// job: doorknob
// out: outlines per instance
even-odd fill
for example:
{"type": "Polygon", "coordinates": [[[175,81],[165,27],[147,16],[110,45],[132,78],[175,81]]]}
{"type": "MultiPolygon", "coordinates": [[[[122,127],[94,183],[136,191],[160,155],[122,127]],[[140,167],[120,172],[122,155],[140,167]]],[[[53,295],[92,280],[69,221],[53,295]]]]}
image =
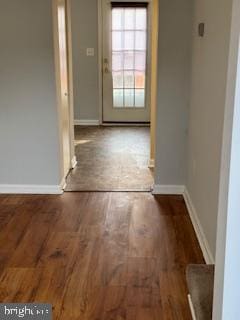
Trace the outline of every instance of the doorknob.
{"type": "Polygon", "coordinates": [[[104,60],[104,67],[103,65],[104,73],[108,74],[109,73],[110,73],[109,69],[109,65],[108,60],[106,57],[104,60]]]}
{"type": "Polygon", "coordinates": [[[106,73],[106,74],[110,73],[108,67],[105,67],[104,69],[104,73],[106,73]]]}
{"type": "Polygon", "coordinates": [[[66,91],[64,94],[67,98],[68,94],[66,91]]]}

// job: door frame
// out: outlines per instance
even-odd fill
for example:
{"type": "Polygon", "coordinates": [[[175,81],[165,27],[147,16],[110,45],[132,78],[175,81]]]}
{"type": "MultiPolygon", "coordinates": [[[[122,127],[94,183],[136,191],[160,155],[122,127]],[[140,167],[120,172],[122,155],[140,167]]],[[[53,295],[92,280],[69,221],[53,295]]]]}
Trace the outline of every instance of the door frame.
{"type": "Polygon", "coordinates": [[[66,7],[67,11],[66,15],[67,27],[67,46],[68,64],[68,68],[69,72],[68,76],[69,96],[69,108],[70,118],[69,116],[70,122],[70,146],[71,164],[71,168],[69,169],[73,169],[77,164],[77,162],[75,153],[74,140],[75,140],[74,133],[74,108],[73,79],[73,63],[72,42],[72,30],[71,9],[71,1],[73,0],[66,0],[66,7]]]}
{"type": "Polygon", "coordinates": [[[60,176],[62,177],[61,184],[64,190],[66,177],[69,171],[77,165],[74,147],[74,111],[73,88],[73,75],[72,52],[71,15],[71,0],[65,0],[66,16],[66,37],[67,55],[68,77],[68,96],[69,128],[69,152],[70,156],[69,159],[68,172],[64,172],[64,159],[63,148],[62,125],[63,120],[62,115],[61,90],[60,67],[60,63],[58,33],[58,0],[52,0],[53,27],[54,49],[55,71],[56,86],[57,100],[58,122],[59,129],[58,133],[59,137],[60,163],[60,176]]]}
{"type": "Polygon", "coordinates": [[[213,320],[239,319],[240,314],[239,303],[240,291],[238,278],[240,262],[240,256],[239,211],[240,207],[239,190],[240,172],[239,168],[240,152],[240,136],[239,132],[240,122],[240,28],[240,0],[233,0],[229,49],[227,78],[224,123],[222,150],[221,169],[219,193],[218,214],[217,230],[215,275],[214,290],[213,313],[213,320]]]}
{"type": "MultiPolygon", "coordinates": [[[[150,142],[151,148],[149,162],[149,167],[153,168],[155,165],[155,153],[156,131],[156,122],[157,100],[157,75],[158,53],[158,36],[159,14],[158,10],[159,4],[159,0],[134,0],[131,2],[147,2],[149,5],[149,12],[148,16],[150,20],[149,24],[150,28],[149,34],[150,34],[148,41],[148,49],[147,72],[147,78],[148,76],[147,85],[148,96],[147,100],[150,105],[150,142]]],[[[104,0],[98,0],[98,72],[99,94],[99,124],[106,126],[109,124],[104,124],[103,119],[103,54],[103,39],[102,35],[103,25],[103,17],[102,8],[104,0]]],[[[118,1],[114,0],[112,1],[119,2],[130,2],[126,0],[118,1]]]]}

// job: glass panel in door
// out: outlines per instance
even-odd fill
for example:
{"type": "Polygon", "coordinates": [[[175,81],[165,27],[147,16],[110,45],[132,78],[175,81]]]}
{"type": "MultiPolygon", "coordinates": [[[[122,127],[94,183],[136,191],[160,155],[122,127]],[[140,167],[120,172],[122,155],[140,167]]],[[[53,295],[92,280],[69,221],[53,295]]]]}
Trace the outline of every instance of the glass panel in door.
{"type": "Polygon", "coordinates": [[[147,47],[147,8],[143,7],[113,7],[112,10],[112,73],[113,103],[113,108],[145,108],[146,92],[146,69],[147,47]]]}

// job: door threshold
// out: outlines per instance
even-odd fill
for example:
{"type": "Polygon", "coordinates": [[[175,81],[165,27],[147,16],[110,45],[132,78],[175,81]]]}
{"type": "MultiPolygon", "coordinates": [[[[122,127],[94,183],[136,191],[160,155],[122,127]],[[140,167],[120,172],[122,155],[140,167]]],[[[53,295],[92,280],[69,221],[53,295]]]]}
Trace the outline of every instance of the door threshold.
{"type": "Polygon", "coordinates": [[[100,125],[105,126],[131,126],[146,127],[150,127],[150,122],[104,122],[100,125]]]}
{"type": "Polygon", "coordinates": [[[90,189],[90,190],[86,188],[86,190],[79,190],[75,189],[71,190],[64,190],[64,193],[147,193],[152,194],[152,189],[150,188],[145,190],[141,189],[105,189],[107,190],[90,189]]]}

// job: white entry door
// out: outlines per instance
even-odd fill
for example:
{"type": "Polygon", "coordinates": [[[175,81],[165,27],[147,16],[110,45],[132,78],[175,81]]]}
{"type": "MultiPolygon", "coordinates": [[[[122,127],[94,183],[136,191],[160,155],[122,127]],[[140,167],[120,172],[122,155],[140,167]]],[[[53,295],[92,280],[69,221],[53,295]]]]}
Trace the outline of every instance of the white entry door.
{"type": "Polygon", "coordinates": [[[111,2],[104,0],[103,3],[103,122],[150,122],[150,111],[148,89],[149,86],[148,81],[147,62],[149,57],[148,52],[148,10],[147,3],[123,2],[111,2]]]}

